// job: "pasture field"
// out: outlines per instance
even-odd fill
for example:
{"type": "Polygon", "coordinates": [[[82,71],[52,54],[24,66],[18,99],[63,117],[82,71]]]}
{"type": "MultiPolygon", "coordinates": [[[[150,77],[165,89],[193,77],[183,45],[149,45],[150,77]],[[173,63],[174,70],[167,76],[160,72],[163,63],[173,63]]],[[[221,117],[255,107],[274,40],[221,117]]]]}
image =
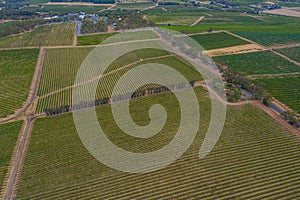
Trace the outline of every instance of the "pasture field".
{"type": "Polygon", "coordinates": [[[291,76],[278,77],[266,78],[257,79],[256,82],[260,84],[272,95],[280,101],[295,111],[299,112],[300,114],[300,100],[299,102],[300,96],[300,76],[295,76],[291,75],[291,76]]]}
{"type": "Polygon", "coordinates": [[[108,38],[116,34],[117,33],[108,33],[106,34],[98,34],[94,35],[80,36],[77,37],[77,46],[96,45],[102,44],[100,43],[102,42],[108,38]]]}
{"type": "Polygon", "coordinates": [[[23,103],[26,101],[34,72],[39,52],[38,49],[22,49],[20,50],[2,50],[0,54],[0,86],[1,90],[0,95],[0,118],[4,118],[8,115],[13,114],[15,110],[21,108],[23,103]]]}
{"type": "Polygon", "coordinates": [[[214,57],[214,60],[225,64],[229,67],[236,71],[242,72],[246,75],[261,74],[277,74],[281,73],[300,72],[300,68],[294,64],[293,64],[281,57],[275,54],[270,51],[262,51],[260,52],[255,52],[243,54],[230,55],[224,56],[220,56],[214,57]]]}
{"type": "Polygon", "coordinates": [[[197,41],[200,45],[204,47],[205,50],[208,50],[222,48],[240,45],[249,44],[249,42],[245,41],[228,34],[229,33],[222,32],[220,33],[204,34],[192,35],[191,38],[197,41]]]}
{"type": "MultiPolygon", "coordinates": [[[[130,174],[116,171],[105,166],[92,157],[84,147],[77,134],[71,113],[49,118],[37,119],[32,132],[30,144],[25,161],[17,197],[21,199],[91,199],[95,198],[132,199],[170,199],[204,198],[223,199],[248,199],[252,198],[267,199],[278,199],[282,198],[297,199],[299,195],[300,170],[299,137],[285,131],[269,116],[258,108],[248,105],[236,108],[232,107],[228,108],[226,123],[221,136],[213,151],[203,159],[199,159],[198,153],[210,120],[210,101],[207,93],[202,88],[196,88],[197,95],[201,112],[200,124],[198,134],[188,151],[174,163],[164,169],[146,174],[130,174]]],[[[177,110],[181,108],[173,94],[169,93],[136,99],[130,103],[131,116],[136,123],[143,126],[150,122],[148,110],[151,105],[159,103],[163,105],[168,115],[164,128],[156,135],[147,139],[137,139],[123,133],[118,127],[113,119],[110,106],[101,107],[97,109],[98,119],[108,138],[120,147],[133,152],[147,152],[159,149],[171,141],[177,131],[177,125],[180,120],[177,110]]]]}
{"type": "Polygon", "coordinates": [[[6,37],[0,39],[0,48],[8,48],[25,47],[29,47],[52,46],[59,46],[72,45],[75,31],[75,24],[74,22],[70,22],[68,23],[63,23],[48,25],[44,25],[31,32],[26,33],[13,36],[6,37]]]}
{"type": "Polygon", "coordinates": [[[22,120],[17,122],[10,123],[4,124],[0,124],[0,153],[1,151],[0,158],[0,191],[2,188],[4,179],[8,169],[9,165],[13,152],[15,146],[18,138],[19,133],[21,129],[22,124],[22,120]]]}
{"type": "MultiPolygon", "coordinates": [[[[149,63],[158,63],[173,67],[176,70],[185,76],[189,81],[194,80],[202,80],[201,76],[190,66],[189,66],[180,58],[171,56],[165,51],[153,49],[144,49],[141,51],[137,51],[131,52],[120,57],[109,66],[101,79],[100,79],[96,93],[96,99],[107,97],[110,97],[115,85],[122,75],[123,75],[128,71],[138,65],[149,63]],[[109,72],[111,74],[104,75],[109,72]],[[124,67],[126,68],[119,69],[119,68],[124,67]],[[142,61],[139,59],[145,59],[142,61]]],[[[41,96],[65,87],[73,85],[76,73],[82,62],[78,59],[75,64],[73,59],[68,60],[66,56],[62,56],[63,60],[72,64],[63,64],[68,67],[63,71],[59,71],[59,65],[55,66],[55,64],[50,62],[49,65],[45,65],[46,70],[42,73],[42,79],[39,90],[39,96],[41,96]]],[[[60,91],[54,94],[40,98],[37,107],[37,113],[42,113],[45,108],[53,108],[65,105],[72,105],[72,88],[67,88],[63,91],[60,91]]],[[[88,83],[81,87],[89,87],[89,83],[88,83]]],[[[61,53],[56,52],[58,56],[61,53]]]]}
{"type": "Polygon", "coordinates": [[[296,47],[295,47],[280,49],[276,49],[276,51],[288,57],[293,60],[298,61],[296,62],[300,62],[300,46],[296,47]]]}

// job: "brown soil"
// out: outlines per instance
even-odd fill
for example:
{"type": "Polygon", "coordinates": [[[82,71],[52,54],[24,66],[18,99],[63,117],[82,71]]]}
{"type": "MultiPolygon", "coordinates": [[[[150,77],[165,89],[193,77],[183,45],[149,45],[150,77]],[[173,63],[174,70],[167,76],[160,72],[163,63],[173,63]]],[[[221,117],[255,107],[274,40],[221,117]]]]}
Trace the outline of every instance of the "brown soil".
{"type": "Polygon", "coordinates": [[[217,56],[228,55],[237,54],[248,53],[253,52],[266,50],[267,49],[263,48],[262,47],[255,44],[245,44],[247,45],[242,45],[230,47],[217,49],[210,50],[206,51],[210,56],[217,56]]]}

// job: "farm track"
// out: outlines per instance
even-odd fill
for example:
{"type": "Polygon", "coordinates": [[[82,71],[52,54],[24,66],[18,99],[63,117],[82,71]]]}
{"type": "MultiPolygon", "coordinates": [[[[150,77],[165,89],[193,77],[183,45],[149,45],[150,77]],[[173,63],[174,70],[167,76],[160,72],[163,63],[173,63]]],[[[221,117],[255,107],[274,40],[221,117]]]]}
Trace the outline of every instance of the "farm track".
{"type": "Polygon", "coordinates": [[[199,23],[201,23],[199,22],[205,18],[205,16],[202,16],[198,18],[195,22],[190,25],[192,27],[198,24],[199,23]]]}
{"type": "MultiPolygon", "coordinates": [[[[300,63],[296,62],[298,61],[293,60],[286,56],[276,51],[270,47],[269,48],[257,43],[253,41],[240,36],[225,30],[224,32],[225,32],[231,35],[246,41],[250,43],[254,44],[262,48],[263,49],[267,49],[271,51],[273,53],[281,57],[294,64],[298,66],[300,66],[300,63]]],[[[281,46],[284,48],[286,48],[283,45],[281,46]]],[[[290,45],[289,45],[289,47],[294,47],[290,45]]]]}
{"type": "Polygon", "coordinates": [[[273,49],[278,49],[289,48],[296,47],[300,46],[300,43],[293,43],[291,44],[286,44],[278,45],[268,46],[268,48],[273,49]]]}
{"type": "MultiPolygon", "coordinates": [[[[25,124],[24,128],[20,131],[19,140],[16,145],[13,157],[12,164],[11,163],[12,168],[9,172],[8,178],[6,187],[4,185],[5,190],[3,195],[5,200],[9,200],[12,199],[15,193],[16,185],[20,176],[21,171],[23,162],[25,158],[25,153],[27,149],[32,128],[33,128],[34,118],[32,114],[33,113],[29,113],[24,120],[25,124]]],[[[34,74],[27,101],[20,111],[16,113],[8,119],[3,121],[8,121],[16,117],[22,113],[26,113],[26,112],[30,107],[36,99],[42,71],[43,62],[45,54],[45,49],[41,48],[35,71],[34,74]]]]}
{"type": "Polygon", "coordinates": [[[291,76],[296,75],[300,75],[300,72],[291,72],[293,73],[289,73],[273,74],[265,74],[251,75],[245,76],[248,78],[252,80],[263,78],[267,78],[278,77],[291,76]]]}
{"type": "Polygon", "coordinates": [[[15,198],[16,191],[18,182],[21,174],[22,166],[24,162],[26,151],[29,144],[30,135],[33,127],[34,119],[32,116],[27,116],[25,120],[24,121],[24,126],[21,130],[18,141],[15,147],[11,162],[10,169],[8,172],[8,177],[6,181],[6,185],[4,185],[3,199],[6,200],[10,200],[15,198]]]}
{"type": "Polygon", "coordinates": [[[294,127],[287,123],[287,121],[283,119],[280,115],[274,112],[271,108],[267,107],[260,102],[252,102],[250,103],[258,107],[264,111],[277,121],[277,122],[287,130],[291,132],[296,134],[296,135],[300,136],[300,130],[294,127]]]}

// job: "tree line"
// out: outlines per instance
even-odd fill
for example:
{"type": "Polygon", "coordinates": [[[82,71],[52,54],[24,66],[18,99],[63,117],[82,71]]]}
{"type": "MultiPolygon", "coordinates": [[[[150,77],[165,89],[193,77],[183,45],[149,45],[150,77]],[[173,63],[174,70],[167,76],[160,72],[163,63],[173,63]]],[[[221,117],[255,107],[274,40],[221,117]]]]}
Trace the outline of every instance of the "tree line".
{"type": "Polygon", "coordinates": [[[44,111],[47,116],[52,116],[76,110],[80,110],[95,107],[106,105],[107,105],[113,102],[121,102],[121,101],[133,99],[148,95],[159,94],[165,92],[169,92],[172,90],[180,90],[188,88],[194,87],[195,80],[193,80],[188,83],[178,84],[171,86],[150,87],[150,88],[138,90],[131,94],[128,94],[116,95],[111,98],[106,97],[101,99],[98,99],[94,101],[84,101],[74,105],[72,107],[68,105],[63,105],[59,107],[55,108],[45,108],[44,111]]]}
{"type": "Polygon", "coordinates": [[[98,4],[115,4],[115,0],[50,0],[50,2],[84,2],[98,4]]]}

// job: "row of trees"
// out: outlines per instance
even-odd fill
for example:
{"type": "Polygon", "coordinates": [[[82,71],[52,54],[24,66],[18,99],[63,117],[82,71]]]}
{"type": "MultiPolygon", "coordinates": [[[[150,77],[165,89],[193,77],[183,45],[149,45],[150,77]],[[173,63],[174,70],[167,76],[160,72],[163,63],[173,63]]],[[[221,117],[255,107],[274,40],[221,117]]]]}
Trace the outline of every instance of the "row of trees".
{"type": "MultiPolygon", "coordinates": [[[[271,95],[266,92],[262,87],[258,85],[253,83],[254,82],[248,79],[244,76],[244,75],[240,73],[230,69],[224,65],[219,63],[218,66],[221,73],[223,73],[223,79],[228,83],[233,84],[235,85],[237,89],[243,89],[247,91],[253,95],[253,99],[257,99],[262,100],[263,104],[270,108],[272,100],[272,99],[271,95]]],[[[290,124],[298,128],[300,127],[300,118],[293,113],[292,112],[282,111],[284,112],[280,112],[281,116],[290,124]]],[[[227,96],[229,101],[233,100],[236,101],[238,97],[240,97],[241,92],[236,92],[236,90],[227,96]]]]}
{"type": "Polygon", "coordinates": [[[50,2],[85,2],[97,4],[115,4],[115,0],[50,0],[50,2]]]}
{"type": "Polygon", "coordinates": [[[298,128],[300,128],[300,121],[299,117],[295,116],[296,115],[290,112],[286,111],[282,113],[281,114],[286,121],[290,124],[298,128]]]}
{"type": "Polygon", "coordinates": [[[95,101],[91,101],[81,102],[78,104],[73,105],[73,107],[71,107],[68,105],[64,105],[57,108],[45,108],[44,111],[48,117],[49,116],[56,115],[72,111],[73,110],[79,110],[89,108],[96,106],[106,105],[109,104],[110,99],[108,98],[102,98],[104,99],[99,99],[95,101]]]}
{"type": "Polygon", "coordinates": [[[48,117],[49,116],[56,115],[72,111],[73,110],[80,110],[90,108],[96,106],[106,105],[110,103],[111,101],[113,102],[117,102],[136,98],[147,95],[148,94],[157,94],[171,91],[171,89],[177,90],[192,87],[194,87],[195,80],[191,80],[189,84],[178,84],[173,86],[167,87],[163,86],[157,87],[153,87],[145,89],[139,90],[130,95],[123,95],[113,96],[112,99],[105,97],[107,98],[98,99],[94,101],[87,101],[81,102],[78,104],[73,105],[73,108],[68,105],[64,105],[57,108],[48,108],[44,109],[44,111],[48,117]]]}

